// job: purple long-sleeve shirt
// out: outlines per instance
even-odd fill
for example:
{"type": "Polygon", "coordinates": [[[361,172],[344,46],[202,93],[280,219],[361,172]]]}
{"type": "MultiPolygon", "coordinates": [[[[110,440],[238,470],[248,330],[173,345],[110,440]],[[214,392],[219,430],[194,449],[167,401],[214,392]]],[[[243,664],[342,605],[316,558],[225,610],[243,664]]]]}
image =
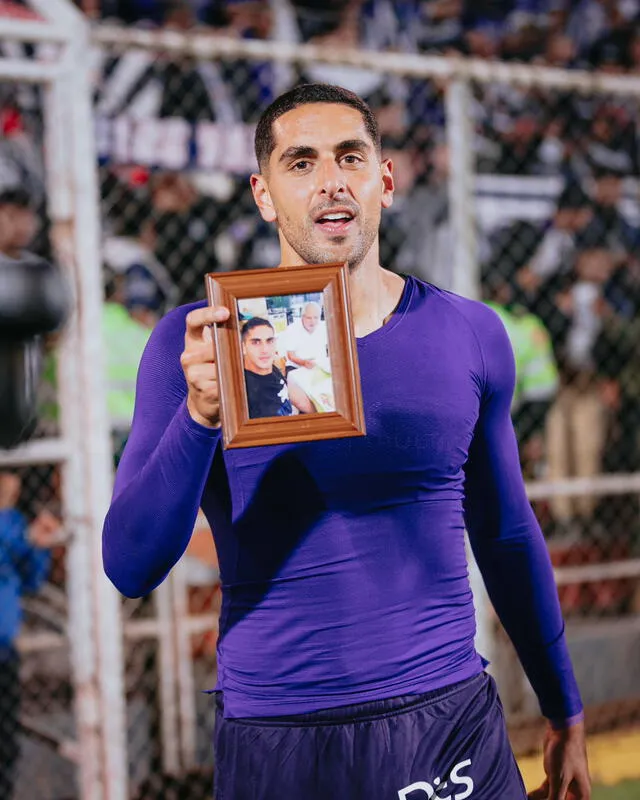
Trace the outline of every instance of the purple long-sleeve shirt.
{"type": "Polygon", "coordinates": [[[484,665],[474,646],[475,620],[465,554],[464,523],[494,605],[512,639],[547,717],[561,721],[575,718],[583,711],[566,646],[563,623],[545,541],[526,497],[510,415],[514,378],[514,358],[503,325],[491,309],[408,277],[398,308],[386,325],[357,341],[367,432],[365,437],[223,451],[219,432],[196,424],[186,410],[186,383],[179,361],[189,305],[170,312],[155,329],[140,365],[133,429],[116,476],[113,500],[103,528],[104,569],[122,594],[145,595],[161,582],[186,549],[200,505],[213,529],[220,564],[223,593],[219,643],[219,687],[225,693],[225,713],[230,717],[293,714],[438,688],[480,673],[484,665]]]}

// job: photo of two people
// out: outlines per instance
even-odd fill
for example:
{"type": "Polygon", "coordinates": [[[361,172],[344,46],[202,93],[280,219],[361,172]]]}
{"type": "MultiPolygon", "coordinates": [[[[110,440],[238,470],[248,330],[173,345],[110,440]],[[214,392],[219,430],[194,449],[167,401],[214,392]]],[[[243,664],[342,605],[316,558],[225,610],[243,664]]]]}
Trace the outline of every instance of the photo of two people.
{"type": "Polygon", "coordinates": [[[335,404],[325,316],[321,292],[301,295],[284,295],[242,299],[237,301],[240,324],[241,347],[250,419],[259,418],[331,412],[335,411],[335,404]]]}

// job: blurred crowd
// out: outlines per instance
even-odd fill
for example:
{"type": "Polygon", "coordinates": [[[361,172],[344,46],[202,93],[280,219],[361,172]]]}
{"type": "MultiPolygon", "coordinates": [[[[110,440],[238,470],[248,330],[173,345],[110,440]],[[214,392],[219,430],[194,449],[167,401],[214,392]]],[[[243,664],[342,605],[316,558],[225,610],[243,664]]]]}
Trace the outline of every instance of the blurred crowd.
{"type": "Polygon", "coordinates": [[[457,53],[485,58],[499,58],[551,64],[557,66],[599,68],[617,72],[636,69],[640,55],[635,27],[640,9],[637,0],[75,0],[92,18],[138,25],[211,28],[222,34],[255,38],[292,38],[302,42],[330,43],[381,50],[451,54],[457,53]],[[290,17],[288,26],[283,24],[284,13],[290,17]]]}
{"type": "MultiPolygon", "coordinates": [[[[510,185],[500,212],[488,220],[479,191],[477,233],[484,297],[501,315],[514,344],[519,380],[513,409],[526,477],[561,478],[640,469],[640,287],[638,178],[640,174],[639,98],[479,83],[473,86],[471,109],[477,173],[494,181],[488,191],[499,204],[504,185],[510,185]],[[520,202],[539,193],[539,203],[520,202]]],[[[219,127],[252,126],[274,96],[300,82],[336,82],[362,95],[375,111],[382,133],[384,155],[394,161],[397,198],[382,219],[381,262],[397,272],[413,273],[444,288],[450,288],[453,242],[449,204],[449,153],[446,134],[445,81],[393,77],[367,69],[318,64],[304,67],[228,58],[214,62],[170,54],[96,49],[94,59],[96,116],[104,120],[180,121],[213,137],[219,127]]],[[[96,22],[209,33],[231,37],[306,42],[326,46],[514,60],[569,69],[579,68],[611,73],[636,73],[640,64],[640,0],[399,0],[229,0],[76,0],[96,22]]],[[[142,158],[109,156],[101,160],[100,177],[106,308],[104,327],[112,359],[113,423],[124,440],[134,392],[135,362],[155,322],[170,308],[202,297],[205,272],[274,266],[279,256],[276,235],[257,215],[246,178],[254,166],[251,155],[232,171],[192,164],[178,170],[155,166],[142,147],[142,158]]],[[[31,198],[18,200],[44,221],[28,247],[49,256],[39,142],[42,133],[37,88],[0,86],[0,187],[20,185],[31,198]]],[[[548,532],[608,528],[612,503],[558,497],[541,509],[548,532]]]]}

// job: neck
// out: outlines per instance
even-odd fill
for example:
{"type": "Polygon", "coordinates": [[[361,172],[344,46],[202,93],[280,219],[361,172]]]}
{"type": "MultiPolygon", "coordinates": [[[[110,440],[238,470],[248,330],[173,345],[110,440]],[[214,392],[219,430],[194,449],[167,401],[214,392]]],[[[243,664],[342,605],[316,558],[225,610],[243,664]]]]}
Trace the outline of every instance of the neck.
{"type": "Polygon", "coordinates": [[[248,371],[252,372],[259,375],[266,375],[270,374],[273,370],[273,365],[266,369],[260,368],[250,362],[245,358],[244,363],[244,368],[248,371]]]}
{"type": "MultiPolygon", "coordinates": [[[[404,285],[404,279],[380,266],[378,241],[376,240],[363,260],[357,267],[349,270],[349,284],[352,315],[356,337],[361,338],[383,326],[392,314],[400,299],[404,285]]],[[[281,266],[307,263],[281,238],[281,266]]]]}
{"type": "Polygon", "coordinates": [[[351,306],[355,332],[356,337],[361,338],[382,327],[390,318],[400,299],[404,285],[404,279],[378,265],[366,268],[364,262],[357,269],[350,273],[349,279],[351,306]]]}

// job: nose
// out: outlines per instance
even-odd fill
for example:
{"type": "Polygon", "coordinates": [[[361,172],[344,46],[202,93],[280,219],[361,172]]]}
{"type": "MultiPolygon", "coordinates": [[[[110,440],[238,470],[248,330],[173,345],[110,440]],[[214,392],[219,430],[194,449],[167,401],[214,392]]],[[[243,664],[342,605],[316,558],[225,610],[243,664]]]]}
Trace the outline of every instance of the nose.
{"type": "Polygon", "coordinates": [[[332,156],[321,163],[319,171],[320,186],[320,193],[325,196],[331,198],[340,193],[346,191],[346,183],[343,171],[332,156]]]}

